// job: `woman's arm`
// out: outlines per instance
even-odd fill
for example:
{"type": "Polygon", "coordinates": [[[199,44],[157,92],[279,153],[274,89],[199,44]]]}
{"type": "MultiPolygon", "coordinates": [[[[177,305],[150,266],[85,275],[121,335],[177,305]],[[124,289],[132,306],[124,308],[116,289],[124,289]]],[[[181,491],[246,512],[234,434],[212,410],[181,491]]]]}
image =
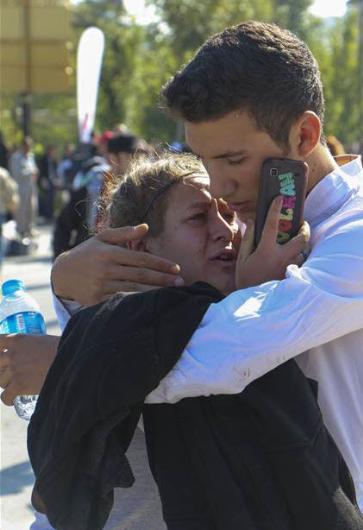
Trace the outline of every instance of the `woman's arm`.
{"type": "Polygon", "coordinates": [[[2,402],[7,405],[12,405],[16,396],[21,395],[38,395],[41,389],[48,371],[56,355],[58,345],[60,337],[48,335],[37,335],[14,334],[10,335],[0,335],[0,386],[5,389],[1,395],[2,402]]]}

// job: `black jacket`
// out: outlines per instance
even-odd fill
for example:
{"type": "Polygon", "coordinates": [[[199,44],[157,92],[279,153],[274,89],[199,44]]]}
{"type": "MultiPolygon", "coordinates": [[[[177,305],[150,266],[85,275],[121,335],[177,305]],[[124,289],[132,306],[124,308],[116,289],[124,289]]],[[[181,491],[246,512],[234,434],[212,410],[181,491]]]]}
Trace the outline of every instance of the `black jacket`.
{"type": "MultiPolygon", "coordinates": [[[[354,504],[354,491],[347,468],[326,431],[309,384],[292,360],[250,385],[241,395],[186,399],[175,405],[152,405],[144,407],[144,417],[151,467],[160,490],[166,522],[171,530],[362,530],[363,523],[354,504]]],[[[112,504],[112,489],[116,486],[131,486],[133,479],[125,454],[138,420],[144,398],[174,365],[210,303],[220,299],[219,293],[208,286],[199,284],[191,288],[170,288],[126,297],[116,296],[107,303],[82,311],[71,320],[62,339],[58,355],[49,373],[30,424],[28,442],[30,456],[36,477],[33,498],[34,507],[46,514],[56,530],[97,530],[103,527],[112,504]]]]}
{"type": "Polygon", "coordinates": [[[363,529],[363,521],[356,506],[354,488],[345,463],[324,426],[311,386],[294,361],[289,361],[252,383],[240,395],[223,395],[185,399],[175,404],[145,405],[143,416],[151,470],[158,486],[168,530],[282,530],[334,530],[363,529]]]}
{"type": "Polygon", "coordinates": [[[85,309],[72,317],[63,334],[56,358],[47,376],[28,428],[28,451],[36,478],[32,499],[35,508],[48,516],[49,521],[58,530],[97,530],[103,527],[113,503],[113,488],[117,486],[132,486],[133,478],[125,454],[137,424],[145,397],[173,367],[202,317],[211,300],[210,289],[186,289],[159,290],[127,296],[117,295],[105,303],[85,309]]]}

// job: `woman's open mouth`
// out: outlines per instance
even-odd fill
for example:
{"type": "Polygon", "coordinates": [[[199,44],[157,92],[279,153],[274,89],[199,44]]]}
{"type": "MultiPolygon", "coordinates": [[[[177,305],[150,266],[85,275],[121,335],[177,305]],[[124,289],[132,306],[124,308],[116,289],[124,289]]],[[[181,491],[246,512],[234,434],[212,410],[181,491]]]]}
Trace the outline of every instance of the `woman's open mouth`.
{"type": "Polygon", "coordinates": [[[209,260],[214,261],[226,263],[235,263],[237,255],[236,251],[233,249],[223,249],[215,254],[209,260]]]}

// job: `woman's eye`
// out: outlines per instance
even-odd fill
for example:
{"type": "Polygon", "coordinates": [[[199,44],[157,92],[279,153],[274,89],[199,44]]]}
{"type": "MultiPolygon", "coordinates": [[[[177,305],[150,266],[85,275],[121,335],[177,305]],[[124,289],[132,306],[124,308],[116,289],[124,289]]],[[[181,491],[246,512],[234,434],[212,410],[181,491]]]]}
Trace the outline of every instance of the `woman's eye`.
{"type": "Polygon", "coordinates": [[[233,213],[225,213],[223,216],[226,221],[231,224],[235,221],[235,214],[233,213]]]}

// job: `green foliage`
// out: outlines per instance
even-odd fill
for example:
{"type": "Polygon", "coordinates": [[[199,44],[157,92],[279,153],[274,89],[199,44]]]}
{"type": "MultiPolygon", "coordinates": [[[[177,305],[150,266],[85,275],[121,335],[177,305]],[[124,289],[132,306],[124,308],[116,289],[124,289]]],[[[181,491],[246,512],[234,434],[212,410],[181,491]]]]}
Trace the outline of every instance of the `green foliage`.
{"type": "MultiPolygon", "coordinates": [[[[172,141],[177,135],[178,127],[160,108],[159,96],[160,88],[173,73],[191,57],[208,36],[228,26],[249,19],[255,19],[275,22],[294,31],[309,44],[320,65],[326,98],[326,133],[336,135],[347,145],[361,138],[360,112],[362,103],[359,96],[363,88],[363,80],[359,78],[359,44],[358,7],[353,5],[342,19],[326,21],[309,15],[308,10],[312,0],[181,0],[145,0],[154,6],[160,20],[141,27],[126,13],[121,1],[112,0],[81,0],[73,5],[74,46],[71,55],[71,63],[75,68],[77,43],[82,32],[87,26],[96,26],[104,31],[106,43],[99,93],[96,124],[96,132],[111,128],[123,121],[133,131],[148,140],[172,141]]],[[[75,80],[74,76],[72,89],[68,94],[33,97],[33,135],[37,142],[63,144],[77,139],[75,80]]],[[[2,98],[0,116],[4,132],[10,142],[15,141],[19,135],[19,119],[15,120],[19,106],[17,98],[8,96],[2,98]]]]}
{"type": "Polygon", "coordinates": [[[335,20],[328,29],[317,22],[314,29],[310,34],[309,44],[320,66],[324,88],[326,103],[326,114],[325,133],[337,136],[347,147],[361,138],[359,111],[361,102],[359,96],[358,38],[359,34],[357,12],[351,9],[344,18],[335,20]]]}
{"type": "Polygon", "coordinates": [[[237,24],[244,20],[255,19],[270,21],[272,17],[273,6],[271,0],[246,0],[242,2],[238,0],[207,0],[200,2],[193,0],[149,0],[148,3],[156,6],[160,17],[167,25],[170,31],[170,44],[173,52],[181,64],[211,35],[222,30],[228,26],[237,24]]]}
{"type": "Polygon", "coordinates": [[[274,5],[274,16],[273,21],[283,27],[287,28],[304,40],[308,40],[310,31],[311,18],[308,14],[308,10],[312,3],[312,0],[275,0],[274,5]]]}

